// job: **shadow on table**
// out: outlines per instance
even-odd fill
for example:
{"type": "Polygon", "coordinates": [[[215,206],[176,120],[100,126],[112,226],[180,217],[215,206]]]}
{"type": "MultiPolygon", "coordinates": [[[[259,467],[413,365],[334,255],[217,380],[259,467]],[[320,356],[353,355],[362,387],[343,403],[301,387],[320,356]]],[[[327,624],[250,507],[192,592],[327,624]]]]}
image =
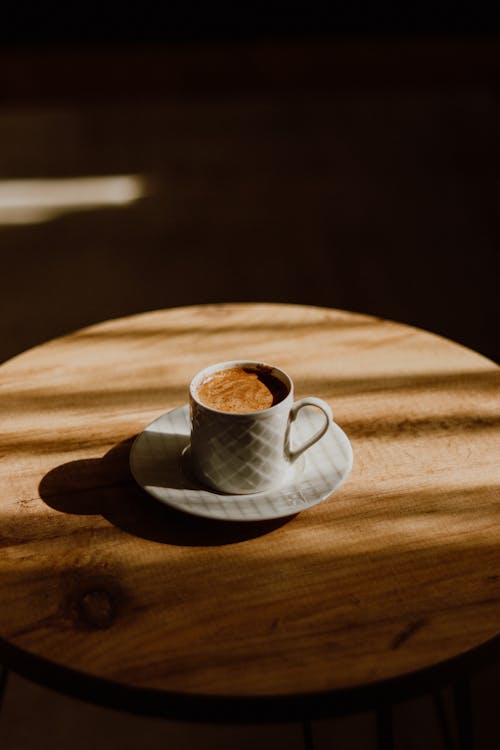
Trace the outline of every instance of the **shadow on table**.
{"type": "MultiPolygon", "coordinates": [[[[288,522],[290,517],[268,521],[244,522],[226,522],[192,516],[170,508],[153,499],[137,485],[131,475],[129,465],[129,454],[135,435],[111,448],[102,458],[86,459],[68,462],[54,468],[44,476],[39,486],[40,496],[47,505],[60,512],[78,515],[101,515],[116,527],[130,534],[160,543],[185,546],[215,546],[236,543],[266,534],[288,522]]],[[[186,486],[182,477],[179,482],[186,486]]]]}

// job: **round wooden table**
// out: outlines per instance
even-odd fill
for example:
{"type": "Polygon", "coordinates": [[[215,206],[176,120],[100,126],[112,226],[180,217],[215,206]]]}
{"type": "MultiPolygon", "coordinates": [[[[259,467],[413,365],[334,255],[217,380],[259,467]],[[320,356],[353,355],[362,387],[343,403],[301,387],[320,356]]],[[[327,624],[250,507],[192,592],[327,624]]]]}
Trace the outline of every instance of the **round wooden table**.
{"type": "Polygon", "coordinates": [[[262,304],[224,304],[171,309],[104,322],[34,348],[0,367],[1,420],[0,501],[0,660],[20,673],[64,691],[132,711],[214,721],[285,720],[298,715],[319,716],[368,705],[370,701],[423,686],[470,666],[496,646],[500,620],[500,378],[498,366],[474,352],[422,330],[359,314],[305,306],[262,304]],[[145,493],[130,476],[129,453],[133,438],[158,416],[187,402],[187,385],[196,371],[213,362],[249,357],[278,365],[294,377],[297,397],[316,395],[328,401],[354,450],[354,467],[346,483],[325,501],[291,517],[251,523],[214,521],[172,510],[145,493]]]}

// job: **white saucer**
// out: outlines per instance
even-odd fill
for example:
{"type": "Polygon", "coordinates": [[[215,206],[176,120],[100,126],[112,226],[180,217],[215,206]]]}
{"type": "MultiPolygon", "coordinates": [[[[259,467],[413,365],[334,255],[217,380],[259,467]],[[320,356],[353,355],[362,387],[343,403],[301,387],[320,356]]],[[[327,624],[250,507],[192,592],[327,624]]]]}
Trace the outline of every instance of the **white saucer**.
{"type": "MultiPolygon", "coordinates": [[[[315,505],[326,499],[342,485],[351,471],[353,460],[352,447],[346,435],[338,425],[333,424],[324,437],[303,454],[304,458],[280,487],[262,492],[245,495],[232,495],[220,493],[203,487],[192,475],[189,468],[187,448],[189,444],[190,430],[189,409],[187,405],[167,412],[153,422],[135,439],[130,452],[130,466],[133,475],[138,484],[152,496],[171,507],[197,516],[230,521],[245,521],[268,520],[292,515],[315,505]]],[[[314,409],[302,409],[299,414],[293,428],[296,443],[300,443],[318,428],[323,418],[322,414],[314,409]]]]}

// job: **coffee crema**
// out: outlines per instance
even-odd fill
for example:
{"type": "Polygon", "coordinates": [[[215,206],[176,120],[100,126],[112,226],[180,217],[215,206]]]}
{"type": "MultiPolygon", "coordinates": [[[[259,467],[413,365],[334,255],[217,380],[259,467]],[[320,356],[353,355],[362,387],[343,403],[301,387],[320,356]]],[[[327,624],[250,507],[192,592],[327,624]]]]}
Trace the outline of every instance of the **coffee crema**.
{"type": "Polygon", "coordinates": [[[289,392],[285,383],[271,373],[270,368],[262,367],[234,367],[218,371],[207,377],[197,388],[198,399],[205,405],[216,410],[231,413],[243,413],[261,411],[267,409],[284,400],[289,392]]]}

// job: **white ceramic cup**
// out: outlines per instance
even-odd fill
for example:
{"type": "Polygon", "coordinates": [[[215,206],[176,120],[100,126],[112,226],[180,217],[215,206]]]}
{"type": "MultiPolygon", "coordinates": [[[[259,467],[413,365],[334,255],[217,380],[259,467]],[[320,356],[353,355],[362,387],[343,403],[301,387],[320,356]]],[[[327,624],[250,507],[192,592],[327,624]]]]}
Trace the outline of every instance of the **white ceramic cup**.
{"type": "Polygon", "coordinates": [[[327,402],[315,397],[307,397],[294,402],[294,389],[292,380],[283,370],[261,362],[242,360],[235,360],[212,365],[197,373],[191,382],[189,390],[191,422],[190,458],[193,471],[202,483],[221,492],[232,494],[245,494],[263,491],[280,485],[291,475],[294,462],[326,433],[333,420],[332,412],[327,402]],[[217,372],[235,367],[248,368],[265,368],[273,376],[285,384],[287,395],[283,400],[264,410],[244,413],[233,413],[216,410],[202,403],[198,395],[198,388],[208,378],[217,372]],[[292,449],[293,423],[299,411],[305,407],[316,407],[324,413],[324,424],[301,445],[292,449]]]}

